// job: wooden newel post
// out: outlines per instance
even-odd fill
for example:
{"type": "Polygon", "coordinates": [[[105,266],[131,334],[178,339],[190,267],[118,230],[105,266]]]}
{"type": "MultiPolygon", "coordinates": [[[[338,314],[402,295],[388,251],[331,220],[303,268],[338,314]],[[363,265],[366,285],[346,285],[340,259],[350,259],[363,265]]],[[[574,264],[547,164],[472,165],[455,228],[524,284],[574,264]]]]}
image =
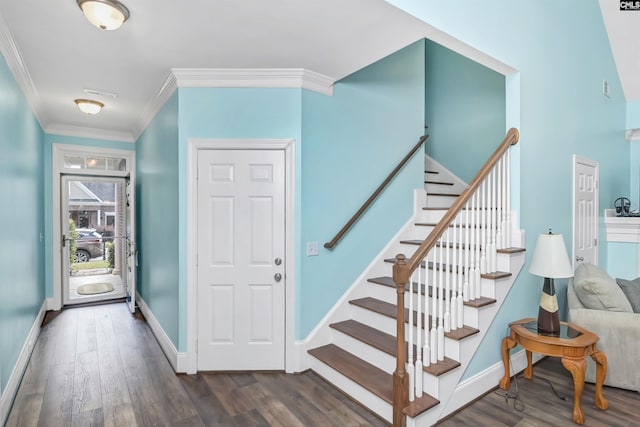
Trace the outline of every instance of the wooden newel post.
{"type": "Polygon", "coordinates": [[[409,381],[405,366],[407,357],[405,339],[405,314],[404,301],[405,287],[408,282],[410,274],[404,254],[398,254],[393,269],[393,277],[397,290],[397,352],[396,369],[393,374],[393,427],[404,427],[406,423],[406,419],[403,413],[403,409],[408,405],[408,389],[409,381]]]}

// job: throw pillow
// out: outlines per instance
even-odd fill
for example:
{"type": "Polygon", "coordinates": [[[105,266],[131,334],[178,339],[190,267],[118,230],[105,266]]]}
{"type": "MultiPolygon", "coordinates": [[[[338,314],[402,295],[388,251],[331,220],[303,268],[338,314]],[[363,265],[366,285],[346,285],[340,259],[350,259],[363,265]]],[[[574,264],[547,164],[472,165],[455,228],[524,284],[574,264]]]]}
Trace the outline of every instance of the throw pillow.
{"type": "Polygon", "coordinates": [[[574,275],[574,286],[575,292],[578,298],[586,308],[601,310],[624,312],[633,312],[631,305],[621,288],[617,285],[616,281],[605,272],[592,264],[588,263],[581,263],[576,269],[574,275]]]}
{"type": "Polygon", "coordinates": [[[616,281],[629,301],[634,312],[635,313],[640,313],[640,277],[633,280],[629,280],[617,278],[616,281]]]}

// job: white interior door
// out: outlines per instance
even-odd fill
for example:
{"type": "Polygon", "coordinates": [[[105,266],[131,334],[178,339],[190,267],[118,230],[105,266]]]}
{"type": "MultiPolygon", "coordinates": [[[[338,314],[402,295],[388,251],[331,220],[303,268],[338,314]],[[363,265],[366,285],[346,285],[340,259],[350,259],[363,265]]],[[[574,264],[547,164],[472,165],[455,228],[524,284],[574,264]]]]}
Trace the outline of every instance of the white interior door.
{"type": "Polygon", "coordinates": [[[573,220],[573,262],[574,268],[578,263],[587,262],[598,265],[598,181],[599,169],[598,162],[574,155],[574,163],[573,220]]]}
{"type": "Polygon", "coordinates": [[[285,156],[284,150],[201,150],[198,154],[198,252],[197,256],[198,318],[197,370],[282,370],[285,366],[285,156]]]}

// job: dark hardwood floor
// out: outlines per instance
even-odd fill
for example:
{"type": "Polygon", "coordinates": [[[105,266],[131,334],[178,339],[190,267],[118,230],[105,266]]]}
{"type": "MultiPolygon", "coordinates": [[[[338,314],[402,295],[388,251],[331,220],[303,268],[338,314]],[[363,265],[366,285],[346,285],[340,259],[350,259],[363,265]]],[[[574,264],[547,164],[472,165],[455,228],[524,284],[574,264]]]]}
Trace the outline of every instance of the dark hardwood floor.
{"type": "Polygon", "coordinates": [[[384,422],[310,371],[295,375],[280,373],[200,373],[196,375],[175,375],[142,316],[131,316],[124,303],[75,308],[48,313],[7,422],[7,426],[235,426],[386,426],[384,422]]]}
{"type": "MultiPolygon", "coordinates": [[[[514,399],[505,399],[505,391],[500,389],[492,391],[449,418],[438,423],[438,427],[484,426],[500,427],[509,426],[528,427],[533,426],[574,427],[578,425],[572,422],[573,398],[573,382],[571,374],[562,366],[559,358],[547,357],[534,366],[534,380],[526,380],[519,375],[515,384],[513,380],[508,394],[514,395],[517,389],[519,397],[517,408],[514,399]],[[555,395],[550,385],[550,383],[558,394],[567,400],[562,400],[555,395]]],[[[609,404],[609,409],[604,411],[595,407],[595,385],[586,382],[582,396],[582,408],[585,418],[584,427],[623,427],[640,426],[640,393],[605,386],[603,393],[609,404]]]]}
{"type": "MultiPolygon", "coordinates": [[[[385,426],[384,422],[310,371],[297,375],[277,373],[200,373],[196,375],[175,375],[142,316],[129,315],[124,302],[49,312],[7,422],[6,426],[228,426],[385,426]]],[[[523,411],[516,410],[512,399],[505,400],[503,390],[493,391],[438,425],[442,427],[467,426],[572,426],[573,386],[571,377],[556,358],[548,358],[534,366],[534,381],[518,379],[517,384],[523,411]],[[550,381],[566,401],[556,398],[545,379],[550,381]]],[[[606,387],[604,393],[610,408],[603,412],[594,406],[594,385],[586,384],[582,399],[586,426],[640,426],[640,395],[635,392],[606,387]]]]}

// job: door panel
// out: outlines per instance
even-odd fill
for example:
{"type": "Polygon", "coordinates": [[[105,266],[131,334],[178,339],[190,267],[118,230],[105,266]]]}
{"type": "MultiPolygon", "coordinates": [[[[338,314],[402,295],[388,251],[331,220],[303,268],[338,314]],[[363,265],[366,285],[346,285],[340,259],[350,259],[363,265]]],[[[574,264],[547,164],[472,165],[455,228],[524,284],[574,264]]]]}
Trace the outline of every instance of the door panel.
{"type": "Polygon", "coordinates": [[[578,263],[587,262],[597,265],[598,259],[598,163],[594,161],[576,156],[574,156],[574,204],[573,208],[574,212],[573,223],[573,262],[574,268],[578,263]]]}
{"type": "Polygon", "coordinates": [[[275,262],[276,258],[284,259],[285,247],[285,210],[284,150],[201,150],[198,155],[198,359],[198,370],[284,370],[285,332],[285,263],[275,262]]]}

